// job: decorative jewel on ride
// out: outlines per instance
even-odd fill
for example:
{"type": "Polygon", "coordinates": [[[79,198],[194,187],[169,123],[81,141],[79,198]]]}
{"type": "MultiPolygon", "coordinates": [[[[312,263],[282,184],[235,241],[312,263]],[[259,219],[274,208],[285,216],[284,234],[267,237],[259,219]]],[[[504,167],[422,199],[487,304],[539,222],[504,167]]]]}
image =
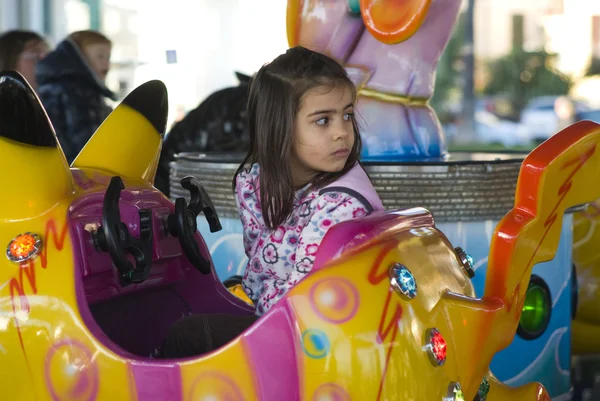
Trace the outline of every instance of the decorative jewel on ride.
{"type": "Polygon", "coordinates": [[[23,234],[20,234],[9,242],[6,252],[6,256],[10,261],[18,263],[33,259],[40,251],[42,247],[42,241],[38,234],[27,232],[23,234]]]}
{"type": "Polygon", "coordinates": [[[486,376],[484,376],[481,382],[479,387],[478,392],[479,401],[486,401],[490,388],[490,385],[488,380],[486,376]]]}
{"type": "Polygon", "coordinates": [[[464,249],[460,247],[456,247],[455,250],[462,264],[466,274],[467,274],[469,278],[473,278],[475,275],[475,271],[473,267],[474,266],[473,259],[464,249]]]}
{"type": "Polygon", "coordinates": [[[390,282],[393,289],[399,294],[409,299],[415,298],[417,294],[417,284],[415,279],[413,275],[403,264],[396,263],[389,269],[390,282]]]}
{"type": "Polygon", "coordinates": [[[457,382],[451,382],[448,388],[448,392],[446,397],[443,398],[442,401],[464,401],[465,399],[462,389],[459,383],[457,382]]]}
{"type": "Polygon", "coordinates": [[[434,366],[443,366],[446,360],[447,349],[447,345],[445,340],[439,331],[435,328],[429,328],[426,333],[426,345],[425,347],[431,361],[434,366]]]}

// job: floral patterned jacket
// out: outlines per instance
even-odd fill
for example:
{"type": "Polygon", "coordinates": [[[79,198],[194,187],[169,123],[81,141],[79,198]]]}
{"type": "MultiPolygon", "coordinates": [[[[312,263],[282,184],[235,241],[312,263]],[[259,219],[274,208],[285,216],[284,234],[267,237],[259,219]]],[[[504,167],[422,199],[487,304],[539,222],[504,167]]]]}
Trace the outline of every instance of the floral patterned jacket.
{"type": "Polygon", "coordinates": [[[294,210],[285,223],[272,231],[266,228],[262,215],[259,196],[259,165],[255,164],[243,170],[237,175],[235,197],[244,231],[243,235],[245,251],[249,259],[243,278],[243,286],[245,291],[256,306],[256,313],[260,316],[269,310],[287,291],[301,280],[312,268],[316,253],[323,238],[328,229],[339,222],[364,216],[375,210],[382,210],[383,206],[366,173],[359,163],[342,177],[324,188],[306,193],[304,189],[297,191],[294,210]]]}

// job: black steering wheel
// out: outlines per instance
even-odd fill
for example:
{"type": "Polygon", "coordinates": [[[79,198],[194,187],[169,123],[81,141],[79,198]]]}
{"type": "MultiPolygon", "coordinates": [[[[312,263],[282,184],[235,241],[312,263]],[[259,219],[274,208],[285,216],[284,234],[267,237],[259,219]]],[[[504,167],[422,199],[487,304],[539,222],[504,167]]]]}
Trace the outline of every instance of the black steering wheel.
{"type": "Polygon", "coordinates": [[[127,225],[121,221],[119,203],[121,191],[125,188],[121,177],[115,176],[111,180],[106,190],[103,205],[102,224],[95,233],[93,237],[94,244],[101,250],[109,253],[112,261],[118,271],[121,285],[126,286],[133,283],[140,283],[146,280],[150,270],[152,259],[152,241],[153,235],[151,210],[145,209],[139,210],[140,222],[140,239],[134,238],[129,232],[127,225]],[[127,258],[126,251],[134,257],[135,267],[127,258]]]}
{"type": "Polygon", "coordinates": [[[194,237],[197,230],[197,226],[196,219],[200,212],[203,212],[212,232],[220,231],[222,227],[216,211],[212,202],[207,192],[200,182],[195,177],[187,176],[181,180],[182,187],[190,192],[190,203],[186,205],[186,200],[182,197],[175,199],[175,208],[174,213],[169,214],[167,218],[166,224],[168,232],[173,236],[178,238],[184,253],[193,266],[197,268],[203,274],[210,274],[211,270],[211,262],[203,256],[194,237]]]}

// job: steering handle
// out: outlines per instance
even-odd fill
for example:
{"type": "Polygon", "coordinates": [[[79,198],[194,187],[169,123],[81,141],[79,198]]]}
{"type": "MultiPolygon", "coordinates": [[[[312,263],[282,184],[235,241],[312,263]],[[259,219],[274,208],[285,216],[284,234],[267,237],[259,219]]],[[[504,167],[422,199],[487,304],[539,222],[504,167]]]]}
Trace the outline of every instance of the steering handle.
{"type": "Polygon", "coordinates": [[[196,178],[189,176],[181,179],[181,186],[190,192],[190,203],[187,205],[185,199],[181,197],[175,200],[175,212],[168,215],[166,223],[168,232],[173,236],[178,238],[183,251],[190,262],[203,274],[210,274],[211,270],[211,262],[204,257],[201,252],[195,239],[195,234],[197,230],[197,226],[196,219],[200,212],[203,212],[209,225],[211,232],[220,231],[222,227],[216,211],[212,202],[205,189],[196,178]]]}
{"type": "Polygon", "coordinates": [[[152,214],[150,210],[140,210],[140,239],[133,237],[129,232],[127,225],[121,221],[119,203],[121,192],[125,187],[120,177],[116,176],[111,179],[106,191],[103,203],[102,224],[97,231],[94,240],[98,248],[109,253],[112,261],[118,271],[121,285],[126,286],[132,283],[142,283],[147,277],[150,270],[152,258],[152,239],[153,235],[152,224],[152,214]],[[126,252],[132,255],[135,261],[135,267],[127,257],[126,252]]]}

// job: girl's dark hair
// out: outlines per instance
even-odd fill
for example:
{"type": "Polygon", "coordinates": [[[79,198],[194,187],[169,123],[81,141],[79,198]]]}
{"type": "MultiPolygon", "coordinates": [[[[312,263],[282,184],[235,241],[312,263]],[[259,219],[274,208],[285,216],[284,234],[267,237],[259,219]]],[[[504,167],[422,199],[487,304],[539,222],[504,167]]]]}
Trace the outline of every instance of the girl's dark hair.
{"type": "Polygon", "coordinates": [[[0,70],[15,70],[20,56],[23,52],[27,43],[31,41],[45,42],[44,38],[35,32],[22,30],[11,30],[0,35],[0,70]]]}
{"type": "MultiPolygon", "coordinates": [[[[270,229],[275,229],[287,219],[293,210],[295,199],[295,190],[289,163],[294,136],[295,119],[304,95],[311,89],[324,85],[334,87],[344,86],[350,89],[354,100],[356,96],[356,89],[343,67],[334,60],[322,54],[300,47],[294,47],[261,68],[252,80],[249,93],[247,110],[249,139],[249,151],[235,174],[232,187],[236,191],[236,179],[242,170],[255,163],[260,165],[259,181],[261,209],[266,226],[270,229]]],[[[354,129],[354,145],[342,171],[335,173],[320,172],[311,182],[309,190],[321,188],[347,173],[358,161],[361,148],[361,138],[356,121],[352,115],[352,122],[354,129]]]]}

